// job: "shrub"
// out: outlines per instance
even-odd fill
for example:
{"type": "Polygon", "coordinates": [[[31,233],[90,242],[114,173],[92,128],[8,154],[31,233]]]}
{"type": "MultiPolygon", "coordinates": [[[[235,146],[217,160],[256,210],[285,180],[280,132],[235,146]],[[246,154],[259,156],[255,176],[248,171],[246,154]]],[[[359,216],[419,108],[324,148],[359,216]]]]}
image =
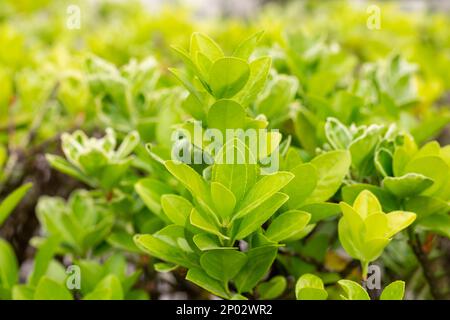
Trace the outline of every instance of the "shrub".
{"type": "MultiPolygon", "coordinates": [[[[0,35],[14,54],[0,53],[0,80],[6,84],[0,92],[0,105],[11,111],[0,115],[0,190],[3,201],[0,206],[0,223],[7,231],[17,214],[36,215],[38,222],[24,238],[36,251],[22,250],[6,231],[0,242],[0,299],[141,299],[175,297],[181,290],[189,298],[326,300],[404,299],[405,293],[414,298],[448,298],[448,289],[430,264],[442,266],[450,236],[450,148],[440,134],[450,120],[444,101],[450,80],[444,70],[448,45],[447,33],[430,20],[415,21],[399,11],[387,19],[403,18],[410,28],[429,29],[429,46],[423,46],[420,38],[393,33],[374,39],[374,35],[348,19],[338,19],[338,27],[306,18],[311,15],[303,6],[292,4],[275,18],[281,30],[255,31],[274,21],[269,9],[245,25],[231,18],[209,25],[212,37],[200,32],[189,33],[199,27],[197,22],[175,18],[168,12],[152,18],[145,11],[110,3],[91,9],[93,34],[81,29],[77,37],[54,28],[45,33],[22,34],[37,24],[32,7],[29,21],[7,19],[0,27],[0,35]],[[129,36],[118,36],[114,26],[98,18],[114,7],[129,36]],[[45,58],[47,68],[20,44],[23,37],[33,43],[45,58]],[[33,209],[14,209],[31,187],[33,181],[33,193],[23,200],[33,209]],[[69,44],[58,49],[47,44],[64,38],[69,44]],[[392,54],[391,45],[398,41],[406,44],[404,49],[392,54]],[[85,47],[74,54],[71,46],[81,38],[85,47]],[[25,279],[19,279],[19,271],[28,267],[23,261],[32,262],[25,279]],[[291,27],[304,17],[305,31],[291,27]],[[382,287],[371,287],[372,279],[381,276],[382,287]],[[158,31],[161,37],[148,43],[144,39],[158,31]],[[168,282],[172,292],[163,292],[163,281],[168,282]],[[293,19],[289,11],[300,13],[293,19]],[[325,28],[328,37],[319,36],[325,28]]],[[[334,18],[337,12],[316,3],[307,9],[334,18]]],[[[356,9],[339,4],[329,4],[343,15],[354,16],[356,9]]],[[[11,13],[20,10],[10,1],[6,2],[11,13]]],[[[46,9],[51,12],[60,8],[55,3],[46,9]]],[[[449,20],[435,13],[436,22],[449,20]]]]}

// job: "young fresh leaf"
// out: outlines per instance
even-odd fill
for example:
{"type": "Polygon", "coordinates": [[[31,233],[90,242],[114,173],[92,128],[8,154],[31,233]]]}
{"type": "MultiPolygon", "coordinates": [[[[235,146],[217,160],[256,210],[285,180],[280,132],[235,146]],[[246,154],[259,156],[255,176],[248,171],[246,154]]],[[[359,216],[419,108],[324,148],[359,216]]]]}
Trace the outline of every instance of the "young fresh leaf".
{"type": "Polygon", "coordinates": [[[26,184],[24,185],[15,190],[10,194],[1,202],[0,207],[0,227],[6,219],[32,186],[31,182],[26,184]]]}
{"type": "Polygon", "coordinates": [[[346,296],[342,295],[341,294],[341,298],[345,300],[370,300],[370,298],[368,294],[364,288],[362,286],[355,282],[350,280],[344,280],[346,279],[342,280],[339,280],[338,283],[344,291],[346,296]]]}
{"type": "Polygon", "coordinates": [[[231,297],[230,296],[223,284],[219,281],[215,279],[210,277],[205,271],[199,268],[190,268],[185,278],[190,281],[207,290],[215,295],[226,299],[231,297]]]}
{"type": "Polygon", "coordinates": [[[265,300],[274,299],[280,296],[285,290],[287,286],[287,282],[285,277],[281,276],[276,276],[266,282],[258,284],[257,290],[260,299],[265,300]]]}
{"type": "Polygon", "coordinates": [[[381,293],[380,300],[402,300],[404,295],[405,289],[405,282],[401,281],[395,281],[390,284],[384,288],[383,292],[381,293]]]}
{"type": "Polygon", "coordinates": [[[40,280],[37,285],[34,294],[34,300],[73,300],[73,297],[63,284],[58,283],[50,278],[44,276],[40,280]]]}
{"type": "Polygon", "coordinates": [[[286,185],[292,180],[294,176],[292,173],[280,171],[274,174],[264,176],[254,184],[245,197],[242,201],[238,211],[233,218],[235,219],[243,217],[256,208],[272,196],[286,185]]]}
{"type": "Polygon", "coordinates": [[[243,239],[256,230],[266,221],[288,200],[288,196],[282,193],[275,193],[274,195],[265,201],[260,205],[251,211],[243,218],[235,222],[236,229],[234,239],[243,239]]]}
{"type": "Polygon", "coordinates": [[[177,195],[171,194],[166,194],[161,197],[161,205],[164,211],[167,216],[173,223],[181,226],[185,226],[188,220],[190,215],[193,208],[192,204],[187,200],[183,197],[177,195]]]}
{"type": "Polygon", "coordinates": [[[208,116],[207,120],[209,128],[215,128],[221,130],[225,135],[226,129],[230,129],[243,128],[245,124],[245,119],[246,113],[244,108],[237,102],[233,100],[226,99],[222,99],[215,102],[210,108],[208,112],[208,116]]]}
{"type": "Polygon", "coordinates": [[[234,282],[239,293],[247,292],[251,291],[254,287],[261,279],[267,272],[275,259],[276,258],[277,248],[276,246],[263,246],[255,248],[249,250],[247,254],[247,263],[237,275],[234,279],[234,282]]]}
{"type": "Polygon", "coordinates": [[[350,166],[351,161],[350,154],[346,151],[333,151],[321,155],[315,158],[310,163],[314,165],[317,171],[317,183],[316,187],[312,193],[307,199],[307,203],[324,202],[334,195],[339,188],[344,178],[347,174],[350,166]]]}
{"type": "Polygon", "coordinates": [[[295,210],[291,210],[283,213],[273,220],[266,232],[266,236],[271,240],[276,242],[280,242],[287,239],[291,238],[303,230],[303,229],[308,223],[311,217],[309,213],[303,211],[295,210]]]}
{"type": "Polygon", "coordinates": [[[18,282],[19,278],[18,262],[12,247],[9,243],[4,240],[0,238],[0,286],[8,290],[10,289],[18,282]]]}
{"type": "Polygon", "coordinates": [[[250,68],[247,62],[243,59],[231,57],[226,57],[215,60],[210,70],[208,82],[213,94],[217,99],[226,98],[231,98],[243,88],[249,79],[250,73],[250,68]]]}
{"type": "Polygon", "coordinates": [[[237,47],[233,52],[233,56],[244,59],[248,59],[252,53],[255,49],[257,44],[263,35],[265,31],[259,31],[248,38],[243,40],[237,47]]]}
{"type": "Polygon", "coordinates": [[[328,296],[327,292],[324,288],[324,284],[320,278],[312,274],[303,274],[298,280],[295,287],[295,291],[297,300],[326,300],[328,296]]]}
{"type": "Polygon", "coordinates": [[[383,185],[386,189],[399,198],[403,199],[404,198],[418,195],[427,189],[433,184],[433,180],[421,174],[412,173],[408,173],[400,177],[386,177],[383,181],[383,185]]]}
{"type": "Polygon", "coordinates": [[[200,259],[200,263],[202,267],[206,272],[210,276],[215,279],[219,280],[223,283],[227,283],[229,280],[233,279],[246,263],[247,261],[247,256],[243,253],[239,251],[231,250],[211,250],[202,254],[200,259]]]}

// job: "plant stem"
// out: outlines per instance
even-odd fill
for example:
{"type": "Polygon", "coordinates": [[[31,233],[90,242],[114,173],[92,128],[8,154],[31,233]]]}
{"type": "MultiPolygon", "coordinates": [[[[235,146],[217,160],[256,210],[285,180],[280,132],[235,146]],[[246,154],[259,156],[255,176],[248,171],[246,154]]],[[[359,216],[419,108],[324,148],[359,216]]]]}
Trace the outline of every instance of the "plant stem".
{"type": "Polygon", "coordinates": [[[422,245],[419,236],[411,229],[409,229],[408,232],[409,239],[409,243],[417,259],[420,264],[423,271],[424,276],[428,284],[432,297],[437,300],[443,299],[443,298],[438,290],[438,285],[435,280],[437,280],[433,276],[430,264],[427,256],[422,249],[422,245]]]}

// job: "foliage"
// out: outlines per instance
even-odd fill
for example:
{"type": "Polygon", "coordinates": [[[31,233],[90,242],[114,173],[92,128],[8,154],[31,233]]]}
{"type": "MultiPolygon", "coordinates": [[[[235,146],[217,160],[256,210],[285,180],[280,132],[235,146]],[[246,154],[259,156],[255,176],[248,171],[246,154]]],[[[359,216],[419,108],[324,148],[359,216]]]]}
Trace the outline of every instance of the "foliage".
{"type": "Polygon", "coordinates": [[[404,298],[448,298],[448,289],[439,285],[448,274],[433,274],[428,262],[445,260],[450,233],[450,149],[443,130],[449,124],[448,93],[450,87],[448,17],[435,12],[418,12],[414,18],[392,4],[383,4],[383,30],[367,30],[364,10],[338,1],[325,5],[312,1],[265,7],[247,22],[231,17],[200,22],[186,8],[164,9],[155,17],[139,3],[72,1],[86,13],[81,30],[62,28],[67,1],[47,5],[46,1],[5,1],[0,4],[0,40],[8,50],[0,51],[0,111],[0,145],[0,224],[9,229],[18,214],[36,215],[40,226],[25,236],[33,250],[22,252],[17,243],[0,238],[0,299],[145,299],[166,297],[184,291],[188,298],[327,300],[400,300],[404,298]],[[371,264],[382,269],[383,292],[365,289],[371,264]],[[62,174],[61,193],[43,188],[62,174]],[[31,213],[16,205],[22,200],[33,208],[31,213]],[[24,196],[31,187],[33,181],[33,195],[40,198],[36,201],[24,196]],[[42,25],[42,13],[55,18],[42,25]],[[77,272],[81,274],[80,286],[73,286],[77,272]],[[253,142],[248,132],[258,131],[253,142]],[[172,291],[160,292],[165,283],[172,291]],[[230,128],[238,133],[228,137],[230,128]],[[239,161],[223,162],[230,157],[239,161]]]}

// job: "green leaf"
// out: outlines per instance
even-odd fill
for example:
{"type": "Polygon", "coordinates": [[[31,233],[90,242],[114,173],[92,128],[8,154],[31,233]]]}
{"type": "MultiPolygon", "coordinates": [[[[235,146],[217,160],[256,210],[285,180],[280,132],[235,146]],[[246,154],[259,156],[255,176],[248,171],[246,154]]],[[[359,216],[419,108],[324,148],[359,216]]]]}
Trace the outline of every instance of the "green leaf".
{"type": "Polygon", "coordinates": [[[353,138],[351,133],[338,119],[330,117],[331,118],[327,118],[325,126],[325,134],[328,141],[335,150],[346,150],[352,141],[353,138]]]}
{"type": "Polygon", "coordinates": [[[87,295],[89,292],[93,291],[95,287],[100,281],[104,275],[105,269],[101,266],[99,262],[92,260],[78,260],[76,262],[80,269],[82,277],[82,281],[80,282],[81,286],[80,290],[83,296],[87,295]]]}
{"type": "Polygon", "coordinates": [[[12,299],[15,300],[33,300],[34,298],[34,289],[29,287],[28,285],[15,285],[12,289],[12,299]]]}
{"type": "Polygon", "coordinates": [[[236,95],[235,99],[240,102],[242,106],[246,107],[255,101],[258,95],[263,89],[266,83],[268,75],[270,70],[271,64],[271,57],[261,57],[256,59],[250,63],[250,75],[248,80],[246,84],[242,90],[236,95]]]}
{"type": "Polygon", "coordinates": [[[192,34],[190,42],[190,53],[193,59],[196,59],[198,53],[200,52],[204,54],[209,60],[214,61],[220,58],[224,55],[222,50],[218,44],[213,40],[209,37],[202,33],[196,32],[192,34]]]}
{"type": "Polygon", "coordinates": [[[418,226],[422,229],[431,231],[445,237],[450,238],[450,215],[446,214],[436,214],[428,216],[418,222],[418,226]]]}
{"type": "MultiPolygon", "coordinates": [[[[377,238],[366,241],[362,246],[362,254],[364,259],[361,259],[362,264],[369,263],[367,262],[373,261],[379,258],[385,248],[389,243],[390,240],[386,238],[377,238]]],[[[365,271],[363,267],[363,274],[364,274],[366,270],[365,271]]]]}
{"type": "Polygon", "coordinates": [[[328,296],[327,292],[324,288],[324,284],[320,278],[312,274],[303,274],[298,280],[295,287],[295,291],[297,300],[326,300],[328,296]]]}
{"type": "Polygon", "coordinates": [[[399,198],[404,198],[418,195],[427,189],[433,184],[433,180],[421,174],[412,173],[408,173],[400,177],[386,177],[383,181],[383,185],[386,189],[399,198]]]}
{"type": "Polygon", "coordinates": [[[26,184],[16,189],[3,200],[0,205],[0,226],[1,226],[11,213],[20,201],[25,195],[32,186],[31,182],[26,184]]]}
{"type": "Polygon", "coordinates": [[[387,218],[388,226],[388,230],[385,236],[389,238],[393,236],[397,233],[406,228],[413,223],[416,218],[416,214],[411,212],[403,211],[393,211],[385,215],[387,218]]]}
{"type": "Polygon", "coordinates": [[[258,159],[263,159],[269,156],[274,153],[279,146],[282,138],[282,135],[278,132],[272,132],[262,131],[260,135],[259,136],[258,155],[258,159]]]}
{"type": "Polygon", "coordinates": [[[345,300],[370,300],[370,298],[368,294],[364,288],[362,286],[355,282],[350,280],[344,280],[339,280],[338,283],[341,286],[344,291],[346,295],[345,296],[341,295],[341,297],[345,300]]]}
{"type": "Polygon", "coordinates": [[[289,118],[289,109],[293,102],[298,91],[299,85],[297,78],[283,74],[276,74],[272,73],[270,80],[265,87],[263,92],[258,97],[255,104],[255,111],[264,115],[271,120],[271,127],[277,127],[280,122],[289,118]]]}
{"type": "Polygon", "coordinates": [[[133,236],[127,232],[123,231],[117,231],[112,233],[108,236],[107,241],[111,246],[125,251],[132,252],[136,252],[134,253],[140,252],[133,240],[133,236]]]}
{"type": "Polygon", "coordinates": [[[280,296],[285,290],[287,286],[287,282],[285,277],[281,276],[276,276],[266,282],[262,283],[258,285],[257,290],[260,299],[265,300],[274,299],[280,296]]]}
{"type": "Polygon", "coordinates": [[[2,169],[7,159],[7,151],[5,147],[1,145],[0,146],[0,170],[2,169]]]}
{"type": "Polygon", "coordinates": [[[248,300],[248,298],[242,295],[238,294],[234,294],[230,299],[231,300],[248,300]]]}
{"type": "Polygon", "coordinates": [[[168,69],[177,79],[190,93],[192,98],[195,99],[200,104],[203,100],[202,94],[197,90],[195,86],[191,83],[186,75],[178,70],[174,68],[168,68],[168,69]]]}
{"type": "Polygon", "coordinates": [[[351,162],[353,167],[357,169],[362,176],[367,175],[372,173],[373,159],[375,148],[380,139],[380,130],[382,127],[374,125],[368,127],[364,133],[353,141],[349,146],[349,150],[351,154],[351,162]]]}
{"type": "Polygon", "coordinates": [[[296,176],[284,187],[283,191],[290,197],[287,203],[287,207],[290,209],[296,209],[300,207],[311,194],[317,186],[318,178],[318,173],[315,166],[309,163],[304,164],[300,164],[291,169],[290,172],[296,176]]]}
{"type": "Polygon", "coordinates": [[[250,68],[247,62],[243,59],[231,57],[218,58],[213,64],[210,70],[209,78],[208,82],[214,96],[218,99],[232,97],[244,87],[248,80],[250,75],[250,68]]]}
{"type": "Polygon", "coordinates": [[[322,202],[326,201],[334,195],[341,185],[344,178],[347,174],[350,167],[351,161],[350,154],[346,151],[333,151],[320,155],[313,159],[310,163],[315,166],[318,175],[316,187],[312,193],[307,199],[307,203],[322,202]]]}
{"type": "Polygon", "coordinates": [[[203,98],[201,94],[199,93],[195,95],[191,93],[187,96],[187,97],[181,104],[182,107],[185,111],[196,119],[203,121],[206,121],[206,115],[205,106],[203,103],[203,98]]]}
{"type": "Polygon", "coordinates": [[[86,230],[83,238],[80,243],[80,247],[85,251],[89,248],[94,247],[102,241],[109,235],[114,223],[114,216],[110,215],[105,216],[95,225],[86,230]]]}
{"type": "Polygon", "coordinates": [[[235,222],[235,226],[237,226],[236,234],[233,238],[239,240],[245,238],[256,230],[276,212],[287,200],[288,196],[282,193],[275,193],[274,195],[265,201],[260,205],[254,209],[243,218],[235,222]]]}
{"type": "Polygon", "coordinates": [[[207,216],[202,212],[199,211],[194,208],[191,213],[190,218],[190,223],[194,226],[198,228],[208,232],[216,235],[224,239],[228,238],[220,232],[219,227],[207,216]]]}
{"type": "MultiPolygon", "coordinates": [[[[197,52],[195,54],[191,54],[187,52],[184,48],[174,45],[170,46],[175,52],[182,60],[185,65],[186,69],[192,72],[201,78],[201,81],[204,81],[204,74],[199,70],[201,65],[197,65],[194,60],[196,60],[198,55],[197,52]]],[[[169,69],[184,85],[184,82],[188,82],[187,79],[181,79],[178,74],[177,76],[178,71],[174,68],[173,71],[169,69]]]]}
{"type": "Polygon", "coordinates": [[[365,219],[374,214],[382,212],[382,208],[377,198],[374,194],[367,190],[362,190],[357,197],[353,203],[353,207],[359,214],[363,219],[365,219]]]}
{"type": "Polygon", "coordinates": [[[172,271],[178,268],[178,266],[170,263],[156,263],[155,262],[154,267],[157,272],[161,272],[163,273],[172,271]]]}
{"type": "Polygon", "coordinates": [[[221,130],[224,134],[227,129],[231,129],[244,128],[245,124],[245,120],[246,114],[245,109],[237,102],[233,100],[226,99],[222,99],[215,102],[210,108],[208,112],[207,120],[209,128],[215,128],[221,130]]]}
{"type": "Polygon", "coordinates": [[[233,56],[236,57],[244,59],[248,59],[254,50],[255,50],[256,46],[264,33],[264,31],[260,31],[247,38],[241,42],[233,52],[233,56]]]}
{"type": "Polygon", "coordinates": [[[171,194],[166,194],[161,197],[161,205],[164,211],[167,216],[173,223],[181,226],[185,226],[188,220],[190,215],[193,208],[192,204],[187,200],[183,197],[177,195],[171,194]]]}
{"type": "Polygon", "coordinates": [[[450,113],[441,113],[437,115],[435,112],[431,112],[431,114],[421,119],[415,127],[411,129],[411,133],[415,139],[418,143],[422,143],[426,141],[432,137],[438,136],[441,131],[447,126],[450,121],[450,113]]]}
{"type": "Polygon", "coordinates": [[[54,259],[53,258],[50,262],[45,274],[45,276],[46,276],[55,281],[62,284],[66,283],[67,277],[66,268],[63,264],[58,261],[54,259]]]}
{"type": "Polygon", "coordinates": [[[73,166],[73,165],[63,158],[59,156],[54,155],[46,154],[46,158],[52,167],[63,173],[73,177],[87,184],[91,185],[92,183],[91,179],[88,177],[81,171],[73,166]]]}
{"type": "Polygon", "coordinates": [[[251,164],[248,157],[252,156],[244,154],[249,151],[244,144],[238,139],[234,139],[227,142],[219,152],[216,157],[220,160],[213,165],[211,182],[218,182],[231,191],[232,191],[236,199],[236,204],[240,201],[256,181],[258,172],[257,164],[251,164]],[[234,159],[242,157],[243,160],[249,160],[249,161],[241,161],[245,163],[240,163],[234,160],[232,164],[226,161],[227,157],[231,152],[234,156],[234,159]]]}
{"type": "Polygon", "coordinates": [[[342,246],[348,254],[352,257],[356,259],[362,259],[365,258],[361,256],[360,248],[362,244],[362,236],[361,231],[364,226],[363,220],[359,216],[353,209],[353,208],[344,203],[340,205],[344,214],[343,218],[340,219],[338,225],[338,233],[340,242],[342,246]]]}
{"type": "Polygon", "coordinates": [[[213,202],[217,213],[223,220],[228,221],[231,217],[236,204],[236,199],[233,193],[227,188],[220,183],[216,182],[211,182],[211,193],[213,202]]]}
{"type": "Polygon", "coordinates": [[[223,284],[219,281],[215,279],[210,277],[205,271],[199,268],[190,268],[185,278],[190,281],[207,290],[215,295],[226,299],[230,298],[229,294],[223,284]]]}
{"type": "Polygon", "coordinates": [[[404,169],[413,156],[417,151],[417,147],[413,139],[409,136],[405,136],[405,140],[404,145],[395,149],[393,159],[393,171],[395,176],[401,176],[406,173],[404,169]]]}
{"type": "Polygon", "coordinates": [[[196,57],[198,69],[201,75],[199,78],[202,83],[208,92],[210,92],[210,89],[207,85],[204,79],[209,73],[209,71],[212,65],[212,61],[203,53],[202,52],[198,52],[196,57]]]}
{"type": "Polygon", "coordinates": [[[431,215],[438,214],[447,214],[450,210],[450,204],[442,200],[435,198],[424,196],[418,196],[407,199],[404,204],[405,210],[416,213],[418,217],[417,220],[420,221],[421,219],[431,215]]]}
{"type": "Polygon", "coordinates": [[[94,176],[98,175],[101,171],[108,163],[108,157],[103,150],[93,149],[89,150],[88,148],[87,152],[81,153],[78,158],[79,165],[85,174],[89,176],[94,176]]]}
{"type": "Polygon", "coordinates": [[[124,300],[137,300],[148,301],[150,298],[148,294],[145,290],[141,289],[134,289],[127,292],[124,298],[124,300]]]}
{"type": "Polygon", "coordinates": [[[45,276],[40,279],[37,285],[34,294],[34,300],[73,300],[71,293],[62,285],[51,279],[45,276]]]}
{"type": "Polygon", "coordinates": [[[232,219],[237,219],[242,217],[246,215],[253,210],[259,206],[268,199],[285,186],[292,180],[294,176],[292,173],[288,172],[279,171],[279,172],[272,174],[264,176],[254,184],[247,194],[244,198],[240,206],[238,211],[232,219]]]}
{"type": "Polygon", "coordinates": [[[383,207],[383,211],[387,212],[395,210],[399,208],[399,204],[397,199],[391,193],[380,187],[372,185],[366,184],[356,184],[352,185],[346,186],[342,188],[342,196],[343,200],[347,203],[353,203],[359,194],[364,190],[368,190],[375,195],[383,207]]]}
{"type": "Polygon", "coordinates": [[[34,266],[33,270],[30,275],[29,280],[30,285],[37,285],[42,276],[46,273],[51,261],[53,258],[59,246],[60,242],[60,238],[57,236],[52,236],[47,238],[44,242],[39,248],[34,260],[34,266]]]}
{"type": "Polygon", "coordinates": [[[193,169],[184,163],[178,162],[171,160],[165,161],[165,165],[169,172],[174,176],[196,197],[203,200],[207,200],[209,196],[209,190],[206,183],[200,175],[193,169]]]}
{"type": "Polygon", "coordinates": [[[132,131],[127,134],[127,135],[123,140],[121,144],[117,150],[115,155],[115,159],[122,159],[130,155],[139,143],[140,141],[140,137],[138,132],[136,131],[132,131]]]}
{"type": "Polygon", "coordinates": [[[120,182],[125,176],[132,162],[132,158],[126,158],[126,159],[115,162],[117,163],[112,163],[105,166],[99,175],[99,180],[100,186],[104,189],[109,190],[117,186],[120,182]]]}
{"type": "Polygon", "coordinates": [[[429,178],[434,182],[433,185],[426,190],[421,194],[425,195],[432,195],[443,187],[447,182],[449,178],[450,172],[449,166],[445,162],[444,160],[439,157],[435,156],[424,156],[412,159],[405,167],[405,172],[409,172],[421,174],[429,178]]]}
{"type": "Polygon", "coordinates": [[[303,211],[308,212],[311,216],[311,220],[310,218],[309,225],[314,224],[322,220],[338,215],[340,212],[340,208],[338,204],[332,203],[312,203],[301,207],[300,210],[303,211]]]}
{"type": "Polygon", "coordinates": [[[138,181],[134,186],[136,191],[147,207],[154,213],[161,216],[161,207],[160,203],[162,195],[174,192],[173,190],[165,184],[155,179],[151,178],[145,178],[138,181]]]}
{"type": "Polygon", "coordinates": [[[297,117],[294,122],[295,128],[295,132],[296,136],[304,149],[312,154],[314,153],[316,148],[320,145],[319,139],[316,134],[319,123],[317,116],[305,107],[301,106],[298,112],[297,117]]]}
{"type": "Polygon", "coordinates": [[[263,246],[250,249],[247,253],[247,263],[237,275],[234,280],[234,282],[239,293],[248,292],[252,290],[261,279],[267,273],[269,269],[276,257],[277,251],[277,246],[263,246]]]}
{"type": "Polygon", "coordinates": [[[225,283],[234,278],[237,274],[247,262],[247,256],[243,253],[239,251],[231,250],[211,250],[202,254],[200,260],[200,264],[207,274],[212,277],[225,283]]]}
{"type": "Polygon", "coordinates": [[[18,263],[13,249],[9,243],[4,240],[0,238],[0,286],[8,290],[12,288],[19,280],[19,276],[18,263]]]}
{"type": "Polygon", "coordinates": [[[124,295],[121,283],[118,277],[113,274],[111,274],[104,277],[97,285],[94,290],[85,296],[83,300],[123,300],[124,295]]]}
{"type": "Polygon", "coordinates": [[[205,233],[201,233],[194,236],[193,239],[194,242],[200,250],[204,251],[208,250],[221,249],[235,249],[237,248],[229,247],[222,247],[218,239],[213,235],[205,233]]]}
{"type": "Polygon", "coordinates": [[[280,242],[284,240],[292,237],[302,231],[303,229],[308,223],[311,217],[309,213],[303,211],[295,210],[290,210],[280,215],[276,218],[272,222],[267,230],[265,235],[271,240],[276,242],[280,242]]]}
{"type": "Polygon", "coordinates": [[[403,281],[395,281],[390,284],[384,288],[383,292],[381,293],[380,300],[402,300],[404,295],[405,289],[405,282],[403,281]]]}
{"type": "Polygon", "coordinates": [[[393,157],[391,151],[385,148],[380,148],[376,150],[374,158],[375,167],[382,175],[384,177],[392,176],[393,174],[393,157]]]}
{"type": "MultiPolygon", "coordinates": [[[[178,265],[184,266],[189,268],[198,266],[198,260],[196,256],[192,253],[184,251],[177,246],[178,238],[172,239],[168,237],[159,237],[155,234],[156,235],[136,235],[134,238],[136,245],[144,251],[149,253],[149,254],[158,258],[172,263],[178,265]]],[[[185,238],[181,238],[182,240],[185,238]]]]}

